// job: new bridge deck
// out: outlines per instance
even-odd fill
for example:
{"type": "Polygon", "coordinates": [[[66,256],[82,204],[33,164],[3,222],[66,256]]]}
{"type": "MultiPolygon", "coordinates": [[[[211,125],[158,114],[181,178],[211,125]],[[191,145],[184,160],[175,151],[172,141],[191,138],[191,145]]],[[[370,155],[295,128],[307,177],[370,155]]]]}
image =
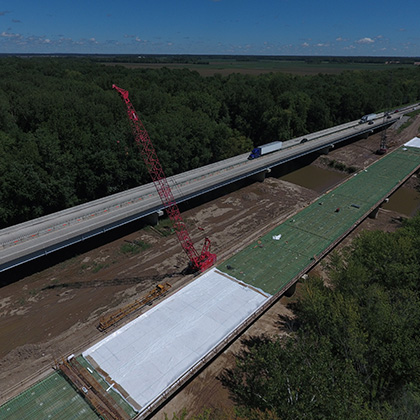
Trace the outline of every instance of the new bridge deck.
{"type": "Polygon", "coordinates": [[[309,206],[228,260],[219,265],[218,269],[237,279],[261,289],[273,295],[281,291],[301,274],[317,263],[317,261],[376,208],[415,171],[420,167],[420,148],[404,146],[387,155],[364,170],[356,174],[340,186],[322,196],[309,206]]]}

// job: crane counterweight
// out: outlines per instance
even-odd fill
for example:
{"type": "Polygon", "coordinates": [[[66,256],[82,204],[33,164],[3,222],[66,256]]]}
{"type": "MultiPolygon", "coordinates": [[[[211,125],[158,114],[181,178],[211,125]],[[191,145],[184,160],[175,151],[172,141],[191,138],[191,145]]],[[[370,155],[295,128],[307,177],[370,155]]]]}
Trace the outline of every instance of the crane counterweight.
{"type": "Polygon", "coordinates": [[[129,99],[129,92],[120,88],[114,84],[112,88],[116,90],[120,95],[126,106],[127,113],[136,143],[140,146],[140,150],[148,171],[150,175],[167,214],[172,222],[173,227],[180,242],[189,259],[190,268],[194,271],[204,271],[216,263],[216,255],[210,252],[211,243],[209,239],[205,238],[204,244],[200,255],[196,250],[183,220],[177,204],[160,163],[153,145],[148,134],[129,99]]]}

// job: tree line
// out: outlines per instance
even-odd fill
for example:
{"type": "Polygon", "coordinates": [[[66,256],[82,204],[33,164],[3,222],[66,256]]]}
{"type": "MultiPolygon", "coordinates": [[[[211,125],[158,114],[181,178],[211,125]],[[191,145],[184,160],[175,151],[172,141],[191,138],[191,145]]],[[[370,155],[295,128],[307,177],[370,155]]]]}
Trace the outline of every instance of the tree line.
{"type": "Polygon", "coordinates": [[[8,57],[0,59],[0,228],[18,223],[127,189],[150,181],[135,143],[119,95],[111,88],[114,83],[130,92],[130,97],[154,144],[167,176],[233,156],[248,151],[254,146],[272,141],[288,139],[355,119],[364,114],[420,100],[420,69],[393,69],[392,73],[381,71],[353,71],[335,75],[299,76],[277,73],[255,76],[235,74],[225,76],[202,77],[198,73],[184,69],[136,69],[100,64],[88,58],[60,57],[33,57],[29,58],[8,57]]]}
{"type": "Polygon", "coordinates": [[[100,62],[125,63],[154,63],[167,64],[171,63],[194,64],[208,64],[213,60],[227,60],[239,62],[254,62],[262,60],[279,61],[289,61],[311,63],[338,63],[342,64],[357,63],[382,64],[386,62],[398,64],[413,64],[420,61],[420,57],[406,57],[366,56],[300,56],[257,55],[223,55],[165,54],[150,54],[134,55],[130,54],[124,55],[109,55],[99,55],[91,56],[92,60],[100,62]]]}

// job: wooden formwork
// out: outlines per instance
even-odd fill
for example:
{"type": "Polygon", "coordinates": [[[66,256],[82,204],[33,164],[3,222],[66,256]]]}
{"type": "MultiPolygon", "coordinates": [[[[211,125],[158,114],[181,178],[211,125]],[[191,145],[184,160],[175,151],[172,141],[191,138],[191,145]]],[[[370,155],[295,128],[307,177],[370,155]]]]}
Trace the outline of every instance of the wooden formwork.
{"type": "Polygon", "coordinates": [[[93,376],[73,357],[56,364],[56,368],[62,372],[64,376],[68,379],[73,386],[85,399],[98,415],[99,415],[105,420],[129,420],[130,416],[118,405],[93,376]]]}

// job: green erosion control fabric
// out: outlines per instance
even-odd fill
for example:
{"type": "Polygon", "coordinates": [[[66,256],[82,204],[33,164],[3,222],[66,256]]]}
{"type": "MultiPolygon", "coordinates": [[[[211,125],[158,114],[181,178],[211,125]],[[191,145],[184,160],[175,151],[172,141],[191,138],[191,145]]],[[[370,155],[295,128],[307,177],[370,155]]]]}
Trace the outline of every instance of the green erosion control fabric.
{"type": "Polygon", "coordinates": [[[420,148],[414,140],[385,156],[366,169],[352,176],[340,186],[322,196],[318,200],[265,235],[228,260],[219,265],[218,269],[235,278],[273,295],[278,292],[298,275],[331,245],[354,226],[363,217],[376,206],[399,184],[414,170],[420,165],[420,148]]]}
{"type": "Polygon", "coordinates": [[[0,407],[0,418],[3,420],[39,420],[58,419],[63,420],[97,420],[99,418],[85,401],[76,391],[59,373],[55,372],[0,407]]]}

